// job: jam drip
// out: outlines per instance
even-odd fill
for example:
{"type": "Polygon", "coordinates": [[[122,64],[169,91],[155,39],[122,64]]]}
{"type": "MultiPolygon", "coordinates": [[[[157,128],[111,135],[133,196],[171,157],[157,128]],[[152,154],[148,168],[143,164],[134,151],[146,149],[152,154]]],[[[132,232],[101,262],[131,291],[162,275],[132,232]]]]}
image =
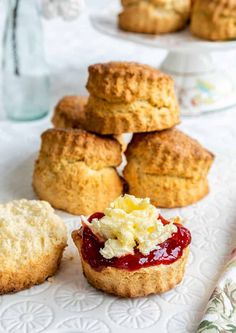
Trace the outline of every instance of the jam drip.
{"type": "MultiPolygon", "coordinates": [[[[179,224],[175,223],[178,232],[173,233],[171,237],[162,243],[158,245],[158,249],[151,251],[148,255],[144,255],[136,248],[134,248],[134,254],[125,255],[119,258],[115,257],[111,259],[106,259],[100,254],[99,250],[104,247],[104,242],[101,242],[96,235],[92,232],[90,228],[85,225],[81,231],[82,241],[82,253],[83,259],[89,263],[92,268],[99,271],[108,266],[132,271],[140,269],[140,268],[154,266],[162,264],[168,265],[174,262],[182,256],[183,250],[191,243],[191,234],[186,228],[179,224]]],[[[103,217],[104,213],[95,213],[87,220],[90,222],[95,218],[99,219],[103,217]]],[[[163,224],[167,224],[170,223],[161,216],[157,217],[161,219],[163,224]]]]}

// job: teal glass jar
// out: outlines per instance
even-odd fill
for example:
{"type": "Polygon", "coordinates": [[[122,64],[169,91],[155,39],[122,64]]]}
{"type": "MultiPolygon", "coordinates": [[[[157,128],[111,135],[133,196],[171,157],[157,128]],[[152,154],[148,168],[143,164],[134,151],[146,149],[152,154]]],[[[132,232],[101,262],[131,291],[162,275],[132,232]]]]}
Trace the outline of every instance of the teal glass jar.
{"type": "Polygon", "coordinates": [[[45,61],[43,35],[41,20],[37,0],[6,0],[7,12],[3,42],[2,84],[3,88],[2,95],[4,107],[7,117],[13,120],[23,121],[39,119],[45,116],[49,110],[49,75],[48,68],[45,61]]]}

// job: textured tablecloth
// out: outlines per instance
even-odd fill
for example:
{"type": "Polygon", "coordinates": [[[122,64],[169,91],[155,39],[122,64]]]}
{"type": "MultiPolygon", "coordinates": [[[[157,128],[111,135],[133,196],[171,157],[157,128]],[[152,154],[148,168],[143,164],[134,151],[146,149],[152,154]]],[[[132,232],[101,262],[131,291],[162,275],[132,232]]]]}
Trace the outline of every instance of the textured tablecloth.
{"type": "MultiPolygon", "coordinates": [[[[175,210],[165,210],[163,215],[172,216],[178,213],[189,222],[185,223],[193,233],[193,242],[190,260],[183,284],[168,293],[143,299],[125,301],[99,293],[87,285],[82,276],[75,249],[70,242],[61,270],[52,283],[48,282],[40,286],[16,295],[0,297],[0,333],[17,332],[92,332],[101,333],[110,332],[114,333],[137,332],[144,332],[193,333],[198,325],[227,255],[236,243],[236,132],[235,128],[236,118],[236,109],[193,118],[184,118],[180,127],[187,133],[196,138],[216,155],[216,160],[210,175],[211,193],[206,199],[189,207],[175,210]]],[[[51,109],[60,96],[70,93],[86,94],[84,87],[87,75],[87,65],[96,62],[111,60],[133,60],[158,65],[165,55],[165,51],[149,49],[145,47],[122,41],[114,40],[95,32],[89,25],[87,17],[83,15],[80,19],[70,23],[63,22],[59,19],[52,21],[44,21],[46,54],[51,70],[51,109]]],[[[15,123],[4,120],[3,111],[0,106],[0,172],[0,202],[24,197],[29,199],[35,197],[31,185],[33,165],[39,148],[41,132],[50,126],[50,115],[45,119],[29,123],[15,123]]],[[[60,212],[70,230],[79,225],[79,218],[60,212]]],[[[235,52],[230,52],[225,55],[214,55],[221,66],[235,58],[235,52]]],[[[3,15],[0,3],[0,23],[3,15]]]]}

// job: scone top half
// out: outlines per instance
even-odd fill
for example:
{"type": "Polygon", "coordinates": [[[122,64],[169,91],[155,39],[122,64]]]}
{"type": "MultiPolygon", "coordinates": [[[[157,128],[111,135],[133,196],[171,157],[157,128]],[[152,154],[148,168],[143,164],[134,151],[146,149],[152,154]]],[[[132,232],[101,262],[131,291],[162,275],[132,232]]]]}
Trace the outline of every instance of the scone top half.
{"type": "Polygon", "coordinates": [[[153,174],[157,174],[161,176],[174,176],[184,178],[190,178],[196,180],[206,177],[214,159],[214,155],[202,146],[202,145],[176,128],[159,132],[135,134],[126,152],[126,156],[128,163],[133,163],[139,166],[143,173],[153,174]]]}
{"type": "Polygon", "coordinates": [[[86,86],[91,95],[112,102],[122,102],[129,103],[138,99],[148,100],[152,105],[163,106],[163,102],[168,100],[169,97],[173,96],[173,88],[174,84],[172,78],[158,70],[146,65],[130,62],[109,62],[107,63],[96,64],[89,66],[89,78],[86,86]]]}
{"type": "Polygon", "coordinates": [[[98,170],[105,167],[116,167],[122,162],[121,149],[119,142],[111,138],[104,138],[94,134],[78,129],[49,129],[42,134],[42,143],[40,153],[41,157],[43,155],[51,160],[61,159],[65,159],[72,162],[80,161],[85,163],[93,169],[98,170]]]}

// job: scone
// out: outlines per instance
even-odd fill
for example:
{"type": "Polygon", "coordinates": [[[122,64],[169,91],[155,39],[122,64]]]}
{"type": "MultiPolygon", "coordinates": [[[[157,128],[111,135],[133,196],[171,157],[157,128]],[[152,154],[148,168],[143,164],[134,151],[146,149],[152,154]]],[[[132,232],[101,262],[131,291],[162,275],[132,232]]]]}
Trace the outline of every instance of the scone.
{"type": "Polygon", "coordinates": [[[160,34],[174,32],[183,29],[186,25],[190,17],[191,4],[191,0],[123,0],[122,3],[123,7],[123,11],[119,14],[118,18],[118,22],[119,26],[122,30],[139,33],[156,34],[160,34]]]}
{"type": "Polygon", "coordinates": [[[197,141],[193,139],[176,129],[166,130],[167,131],[139,134],[135,134],[126,151],[126,157],[128,162],[124,170],[124,177],[128,184],[129,188],[129,193],[141,197],[149,197],[155,206],[168,208],[185,206],[193,203],[204,197],[209,191],[207,175],[213,161],[214,156],[200,145],[197,141]]]}
{"type": "Polygon", "coordinates": [[[59,128],[68,128],[87,129],[83,127],[86,125],[85,124],[85,114],[84,109],[86,102],[87,104],[88,97],[82,96],[64,96],[59,102],[56,106],[54,112],[52,120],[54,127],[59,128]]]}
{"type": "MultiPolygon", "coordinates": [[[[87,130],[87,124],[86,117],[85,106],[88,100],[88,97],[82,96],[64,96],[58,103],[55,108],[54,113],[52,119],[52,123],[55,128],[69,128],[82,129],[87,130]]],[[[127,145],[122,135],[114,135],[113,137],[121,144],[123,153],[127,149],[127,145]]]]}
{"type": "Polygon", "coordinates": [[[170,128],[179,123],[179,108],[174,89],[174,84],[172,78],[165,74],[149,66],[135,63],[123,62],[109,62],[111,63],[96,64],[89,67],[89,76],[87,84],[87,88],[90,93],[89,99],[86,105],[87,129],[88,130],[102,134],[113,134],[145,132],[170,128]]]}
{"type": "Polygon", "coordinates": [[[191,240],[190,232],[180,224],[180,219],[178,218],[168,221],[161,216],[159,210],[150,204],[150,199],[140,199],[126,195],[115,200],[103,213],[93,214],[88,220],[84,219],[82,225],[81,229],[73,231],[72,237],[79,251],[81,259],[84,274],[90,284],[96,288],[115,295],[123,297],[133,297],[144,296],[155,293],[161,293],[175,287],[183,278],[191,240]]]}
{"type": "Polygon", "coordinates": [[[40,199],[48,201],[53,207],[64,210],[73,214],[82,214],[87,215],[96,210],[101,211],[113,200],[123,193],[123,181],[119,176],[115,168],[121,163],[121,146],[117,141],[111,138],[104,138],[81,130],[71,129],[50,129],[42,134],[42,141],[40,153],[35,165],[33,180],[33,186],[40,199]]]}
{"type": "Polygon", "coordinates": [[[0,295],[12,292],[16,292],[44,282],[49,277],[55,274],[60,264],[63,251],[67,244],[67,233],[66,228],[62,220],[55,214],[53,209],[47,202],[41,201],[21,199],[4,204],[0,204],[0,295]]]}
{"type": "Polygon", "coordinates": [[[209,1],[201,0],[195,0],[191,20],[191,32],[196,36],[207,40],[218,41],[230,40],[236,38],[236,0],[213,0],[209,1]]]}

